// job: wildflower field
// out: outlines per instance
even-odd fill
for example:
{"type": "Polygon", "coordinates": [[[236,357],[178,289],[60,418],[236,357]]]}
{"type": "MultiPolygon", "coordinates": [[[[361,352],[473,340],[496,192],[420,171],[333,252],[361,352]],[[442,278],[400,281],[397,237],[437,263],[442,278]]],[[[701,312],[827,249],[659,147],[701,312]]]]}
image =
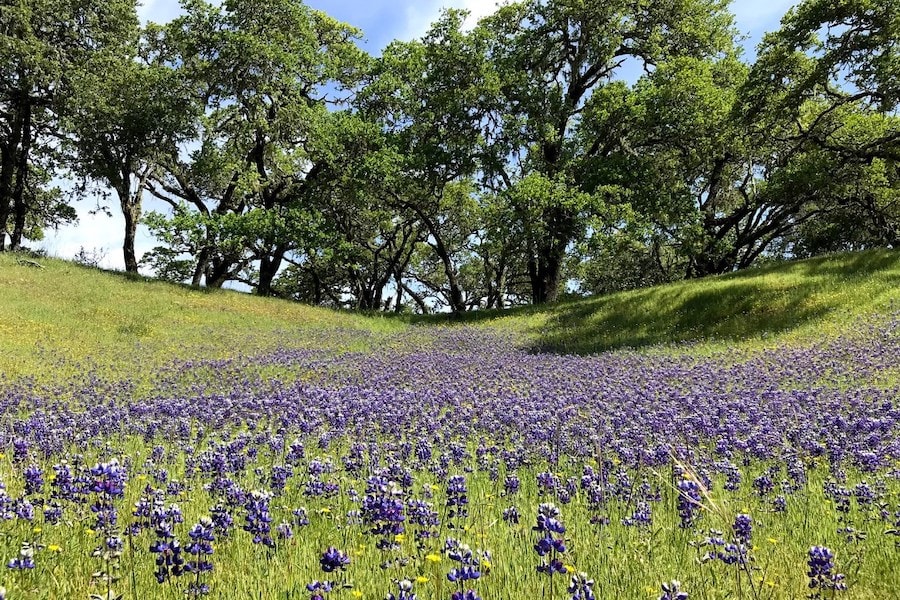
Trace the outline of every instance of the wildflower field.
{"type": "MultiPolygon", "coordinates": [[[[6,566],[0,578],[8,599],[133,598],[517,599],[698,599],[895,598],[900,594],[900,320],[894,306],[897,264],[854,282],[881,303],[879,312],[859,311],[794,335],[761,332],[753,341],[680,344],[579,355],[549,351],[546,321],[536,331],[489,321],[457,325],[420,325],[297,309],[300,322],[288,328],[290,305],[249,298],[236,300],[172,288],[162,302],[177,302],[183,340],[154,322],[134,321],[163,307],[114,304],[136,291],[142,284],[88,271],[89,287],[121,315],[92,327],[77,301],[52,300],[36,308],[10,302],[2,309],[5,366],[0,385],[0,548],[6,566]],[[218,299],[235,311],[234,323],[204,321],[218,299]],[[279,315],[254,328],[250,306],[279,315]]],[[[0,275],[36,293],[50,276],[4,263],[0,275]]]]}

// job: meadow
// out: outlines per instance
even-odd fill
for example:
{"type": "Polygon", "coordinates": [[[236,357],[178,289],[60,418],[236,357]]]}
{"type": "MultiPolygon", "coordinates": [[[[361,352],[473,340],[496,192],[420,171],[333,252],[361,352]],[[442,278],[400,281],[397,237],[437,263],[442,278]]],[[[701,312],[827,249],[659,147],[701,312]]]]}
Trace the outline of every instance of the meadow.
{"type": "Polygon", "coordinates": [[[0,557],[6,565],[0,577],[8,599],[90,598],[280,598],[468,600],[603,598],[689,600],[898,597],[900,549],[900,255],[876,252],[772,266],[744,273],[535,309],[476,314],[461,320],[354,315],[225,292],[205,292],[44,260],[39,270],[0,255],[0,557]]]}

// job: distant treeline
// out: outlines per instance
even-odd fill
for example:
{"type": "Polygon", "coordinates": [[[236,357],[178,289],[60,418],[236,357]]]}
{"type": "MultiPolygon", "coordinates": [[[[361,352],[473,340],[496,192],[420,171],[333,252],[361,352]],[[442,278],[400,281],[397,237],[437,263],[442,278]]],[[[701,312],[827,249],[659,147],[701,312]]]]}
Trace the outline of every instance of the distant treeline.
{"type": "Polygon", "coordinates": [[[528,0],[507,4],[469,29],[464,11],[446,10],[421,40],[392,43],[376,58],[359,49],[360,31],[296,0],[228,0],[220,6],[197,0],[182,0],[183,16],[163,25],[140,25],[134,0],[11,0],[0,4],[0,249],[17,249],[42,236],[42,229],[75,220],[74,199],[98,192],[118,205],[125,219],[123,258],[128,272],[142,267],[162,278],[213,287],[239,281],[259,292],[318,304],[378,310],[467,310],[556,301],[564,294],[593,294],[742,269],[763,260],[809,256],[832,251],[898,246],[900,242],[900,5],[894,0],[806,0],[786,14],[778,31],[766,35],[753,62],[744,60],[727,0],[528,0]],[[133,243],[138,223],[145,223],[160,245],[138,261],[133,243]],[[142,212],[149,196],[169,205],[165,212],[142,212]]]}

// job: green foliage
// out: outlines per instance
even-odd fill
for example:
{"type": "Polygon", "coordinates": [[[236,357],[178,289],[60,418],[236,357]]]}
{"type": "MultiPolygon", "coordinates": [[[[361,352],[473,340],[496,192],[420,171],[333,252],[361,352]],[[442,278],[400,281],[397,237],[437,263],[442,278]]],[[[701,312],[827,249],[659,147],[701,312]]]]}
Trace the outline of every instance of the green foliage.
{"type": "Polygon", "coordinates": [[[74,220],[74,211],[60,201],[59,192],[48,186],[61,160],[58,141],[66,134],[59,122],[67,116],[81,76],[96,66],[94,62],[98,56],[118,53],[138,24],[134,0],[87,1],[77,0],[29,0],[4,3],[0,8],[0,250],[5,249],[7,232],[12,250],[22,246],[24,239],[41,240],[43,228],[74,220]]]}
{"type": "MultiPolygon", "coordinates": [[[[357,83],[367,59],[354,43],[360,32],[294,0],[275,0],[265,3],[234,1],[219,7],[196,1],[185,4],[185,15],[153,31],[150,54],[157,63],[175,70],[194,95],[188,100],[196,115],[194,141],[198,148],[185,157],[177,148],[163,156],[149,183],[150,192],[174,206],[181,204],[198,212],[187,235],[195,243],[193,223],[205,229],[204,238],[193,250],[196,263],[191,281],[219,287],[259,260],[258,278],[252,283],[266,296],[288,250],[304,245],[309,221],[304,205],[316,187],[325,165],[340,156],[336,134],[345,121],[341,113],[328,111],[328,104],[357,83]]],[[[168,226],[177,230],[177,221],[168,226]]]]}
{"type": "MultiPolygon", "coordinates": [[[[562,176],[572,188],[586,191],[618,183],[616,176],[600,179],[594,169],[603,169],[623,147],[624,128],[615,123],[631,113],[626,86],[615,81],[627,60],[648,70],[661,63],[683,57],[702,59],[728,51],[734,35],[731,17],[722,2],[689,0],[671,3],[624,3],[544,2],[536,0],[505,5],[480,25],[490,38],[490,57],[497,70],[500,94],[487,148],[489,157],[485,170],[494,187],[511,188],[534,174],[553,180],[562,176]]],[[[535,203],[514,201],[512,214],[522,229],[539,227],[542,235],[526,239],[524,250],[535,304],[555,299],[562,285],[562,267],[568,246],[581,240],[587,230],[585,220],[591,212],[581,211],[578,193],[547,196],[536,204],[542,208],[534,212],[535,203]]],[[[515,194],[523,200],[528,194],[515,194]]]]}

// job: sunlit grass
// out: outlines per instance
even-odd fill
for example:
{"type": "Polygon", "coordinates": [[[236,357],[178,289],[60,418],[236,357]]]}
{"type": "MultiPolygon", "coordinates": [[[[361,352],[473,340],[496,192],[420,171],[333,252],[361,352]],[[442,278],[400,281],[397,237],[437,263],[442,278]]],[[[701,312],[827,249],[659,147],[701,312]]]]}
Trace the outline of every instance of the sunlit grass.
{"type": "Polygon", "coordinates": [[[660,345],[691,344],[694,351],[705,352],[738,346],[750,348],[774,347],[780,344],[827,338],[846,332],[859,318],[900,311],[900,252],[883,250],[832,256],[760,267],[724,276],[684,281],[667,285],[566,302],[548,307],[526,307],[503,311],[486,311],[468,314],[455,320],[445,316],[416,317],[410,320],[416,323],[448,322],[479,323],[488,328],[506,329],[526,334],[537,349],[579,354],[594,353],[617,348],[643,348],[660,345]]]}
{"type": "MultiPolygon", "coordinates": [[[[85,359],[110,370],[128,369],[120,374],[131,377],[174,358],[227,357],[269,349],[303,338],[303,331],[330,329],[370,333],[376,337],[405,327],[401,323],[388,319],[322,309],[275,299],[264,299],[229,290],[202,290],[93,269],[57,259],[39,259],[43,269],[20,263],[16,255],[0,254],[0,372],[9,377],[32,376],[47,380],[72,374],[65,371],[85,359]]],[[[355,337],[352,343],[359,347],[360,339],[355,337]]]]}

